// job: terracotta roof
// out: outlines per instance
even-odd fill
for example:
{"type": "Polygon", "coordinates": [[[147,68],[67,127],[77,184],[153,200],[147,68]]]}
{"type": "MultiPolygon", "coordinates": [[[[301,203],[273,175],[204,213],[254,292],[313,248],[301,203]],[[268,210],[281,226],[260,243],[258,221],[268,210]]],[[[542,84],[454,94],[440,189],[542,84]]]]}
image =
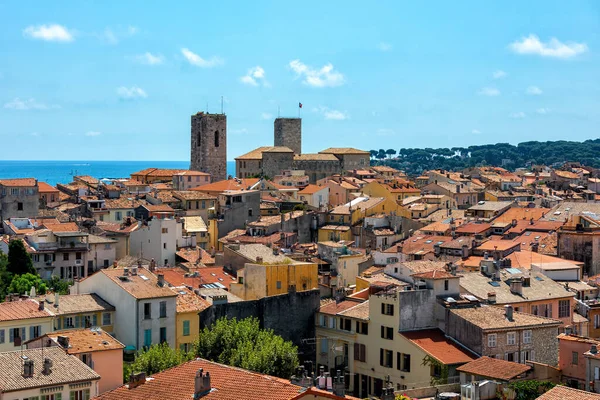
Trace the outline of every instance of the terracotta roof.
{"type": "Polygon", "coordinates": [[[327,225],[319,228],[319,230],[324,230],[343,231],[349,231],[350,229],[350,227],[349,226],[339,225],[327,225]]]}
{"type": "Polygon", "coordinates": [[[132,389],[124,386],[102,394],[96,399],[103,400],[141,400],[188,399],[194,398],[195,386],[195,376],[199,368],[210,374],[211,391],[203,396],[203,400],[230,400],[234,399],[255,400],[283,400],[294,399],[302,392],[302,388],[282,379],[216,363],[201,359],[196,359],[156,374],[143,384],[132,389]]]}
{"type": "Polygon", "coordinates": [[[345,300],[338,303],[336,301],[332,301],[322,307],[317,311],[324,314],[335,315],[342,312],[354,307],[360,303],[352,300],[345,300]]]}
{"type": "Polygon", "coordinates": [[[438,329],[429,329],[400,333],[407,339],[440,362],[447,365],[467,363],[475,359],[474,354],[465,350],[449,339],[445,337],[444,333],[438,329]]]}
{"type": "Polygon", "coordinates": [[[467,223],[462,225],[461,225],[456,228],[456,233],[461,234],[475,234],[484,232],[490,229],[491,229],[491,224],[487,223],[467,223]]]}
{"type": "Polygon", "coordinates": [[[176,252],[176,255],[181,258],[190,263],[196,263],[199,261],[205,265],[214,265],[215,261],[214,257],[211,256],[206,250],[199,248],[194,249],[192,248],[183,248],[176,252]]]}
{"type": "Polygon", "coordinates": [[[299,194],[311,194],[311,195],[318,192],[319,191],[324,189],[328,187],[324,186],[320,186],[312,184],[311,183],[297,193],[299,194]]]}
{"type": "Polygon", "coordinates": [[[204,299],[200,296],[196,294],[192,291],[184,287],[175,287],[171,289],[177,294],[176,305],[176,309],[177,313],[198,312],[202,311],[210,307],[211,303],[204,299]]]}
{"type": "MultiPolygon", "coordinates": [[[[217,200],[214,196],[194,190],[188,190],[186,191],[173,191],[173,196],[182,200],[217,200]]],[[[199,188],[205,188],[209,185],[204,185],[199,188]]]]}
{"type": "Polygon", "coordinates": [[[459,278],[462,276],[460,275],[452,275],[451,273],[444,270],[432,270],[434,271],[430,271],[413,274],[411,275],[413,278],[426,279],[435,280],[442,279],[446,279],[459,278]]]}
{"type": "Polygon", "coordinates": [[[52,223],[44,222],[42,226],[53,232],[79,232],[80,230],[78,226],[75,222],[59,223],[52,223]]]}
{"type": "MultiPolygon", "coordinates": [[[[346,317],[364,320],[369,320],[369,306],[368,295],[367,297],[367,301],[358,304],[346,310],[339,312],[338,314],[346,317]]],[[[359,295],[352,298],[361,298],[359,295]]],[[[367,292],[368,294],[368,289],[367,292]]]]}
{"type": "Polygon", "coordinates": [[[555,170],[554,173],[557,176],[562,178],[571,179],[578,179],[579,177],[579,175],[575,173],[568,171],[555,170]]]}
{"type": "MultiPolygon", "coordinates": [[[[131,273],[123,279],[119,278],[124,276],[124,268],[110,268],[100,270],[96,274],[103,274],[135,298],[140,299],[171,297],[176,296],[166,285],[162,287],[158,286],[158,279],[153,273],[143,268],[138,270],[137,275],[131,275],[131,273]]],[[[84,279],[89,279],[95,275],[93,275],[84,279]]]]}
{"type": "Polygon", "coordinates": [[[252,186],[256,184],[260,180],[257,178],[249,178],[245,179],[234,180],[236,179],[223,180],[204,185],[191,189],[192,191],[211,192],[223,192],[229,190],[248,190],[252,186]]]}
{"type": "Polygon", "coordinates": [[[319,152],[319,153],[324,154],[350,154],[354,155],[358,154],[363,155],[369,155],[371,154],[367,151],[361,150],[355,148],[351,148],[347,147],[349,148],[328,148],[319,152]]]}
{"type": "Polygon", "coordinates": [[[100,379],[100,376],[78,358],[68,354],[63,349],[56,347],[30,349],[4,352],[0,353],[0,387],[0,392],[4,393],[57,385],[82,382],[95,381],[100,379]],[[23,378],[23,355],[34,362],[34,373],[32,377],[28,378],[23,378]],[[42,367],[44,358],[51,358],[53,365],[50,374],[42,374],[42,367]]]}
{"type": "Polygon", "coordinates": [[[129,179],[129,180],[120,181],[120,185],[121,184],[124,186],[147,186],[147,184],[133,179],[129,179]]]}
{"type": "Polygon", "coordinates": [[[60,295],[59,296],[58,308],[54,306],[55,296],[53,293],[46,296],[41,296],[37,299],[40,301],[45,301],[47,307],[56,315],[63,315],[94,312],[115,311],[115,307],[107,302],[95,293],[90,294],[60,295]]]}
{"type": "Polygon", "coordinates": [[[38,302],[31,299],[26,299],[24,300],[19,300],[0,303],[0,322],[10,321],[39,318],[49,318],[53,315],[49,310],[45,309],[40,311],[38,302]]]}
{"type": "Polygon", "coordinates": [[[505,381],[509,381],[529,371],[532,367],[528,365],[483,356],[477,359],[457,368],[457,371],[479,376],[505,381]]]}
{"type": "Polygon", "coordinates": [[[184,169],[170,169],[150,168],[130,174],[132,176],[143,175],[141,176],[160,177],[169,177],[182,172],[189,171],[184,169]]]}
{"type": "Polygon", "coordinates": [[[68,354],[76,354],[100,351],[114,350],[123,349],[125,346],[111,335],[105,332],[100,328],[95,328],[91,329],[72,329],[52,332],[44,335],[58,343],[57,341],[59,336],[69,337],[69,347],[66,349],[68,354]]]}
{"type": "Polygon", "coordinates": [[[184,170],[186,171],[179,172],[174,175],[196,176],[210,176],[211,174],[204,172],[200,171],[188,170],[184,170]]]}
{"type": "Polygon", "coordinates": [[[141,206],[147,209],[148,211],[153,212],[168,212],[173,213],[174,209],[167,204],[159,204],[155,205],[151,204],[142,204],[141,206]]]}
{"type": "Polygon", "coordinates": [[[288,152],[294,153],[290,148],[281,146],[275,147],[277,146],[262,146],[242,155],[235,158],[235,160],[262,160],[262,152],[288,152]]]}
{"type": "Polygon", "coordinates": [[[540,396],[535,400],[600,400],[600,394],[585,391],[572,388],[565,386],[556,386],[540,396]]]}
{"type": "Polygon", "coordinates": [[[215,284],[217,283],[222,284],[224,288],[229,289],[230,283],[234,283],[237,282],[236,278],[224,271],[223,267],[201,267],[197,268],[189,262],[187,265],[188,266],[187,270],[179,267],[165,268],[157,268],[156,273],[161,273],[164,275],[165,281],[174,286],[190,286],[194,288],[199,288],[205,285],[215,284]]]}
{"type": "Polygon", "coordinates": [[[133,209],[145,203],[135,199],[129,199],[125,197],[122,197],[118,199],[106,199],[104,205],[105,208],[110,209],[133,209]]]}
{"type": "Polygon", "coordinates": [[[549,327],[561,325],[561,321],[549,318],[513,311],[513,317],[511,322],[506,317],[503,307],[495,306],[483,306],[481,307],[463,308],[452,309],[448,311],[475,325],[483,330],[500,330],[520,328],[531,327],[545,326],[549,327]]]}
{"type": "Polygon", "coordinates": [[[32,178],[19,178],[15,179],[4,179],[0,180],[0,185],[2,186],[13,187],[32,187],[36,185],[36,179],[32,178]]]}
{"type": "Polygon", "coordinates": [[[41,193],[45,193],[58,192],[58,189],[53,186],[52,186],[45,182],[41,181],[39,181],[38,184],[38,192],[41,193]]]}
{"type": "Polygon", "coordinates": [[[523,220],[530,221],[532,217],[534,221],[537,221],[551,210],[547,208],[528,208],[514,207],[509,209],[495,219],[494,218],[494,222],[512,222],[512,220],[523,220]]]}
{"type": "Polygon", "coordinates": [[[517,246],[520,246],[520,242],[518,242],[507,240],[496,240],[492,239],[484,242],[476,248],[481,251],[505,251],[517,246]]]}
{"type": "Polygon", "coordinates": [[[339,159],[332,154],[297,154],[295,155],[294,156],[294,161],[330,161],[339,162],[339,159]]]}

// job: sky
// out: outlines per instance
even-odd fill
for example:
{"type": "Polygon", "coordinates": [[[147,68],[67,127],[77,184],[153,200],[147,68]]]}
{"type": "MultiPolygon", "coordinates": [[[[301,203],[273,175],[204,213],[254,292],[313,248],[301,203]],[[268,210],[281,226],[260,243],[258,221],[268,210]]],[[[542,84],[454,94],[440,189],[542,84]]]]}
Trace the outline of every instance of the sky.
{"type": "Polygon", "coordinates": [[[303,152],[317,152],[328,147],[354,147],[365,149],[416,147],[449,147],[502,142],[517,143],[530,140],[586,140],[600,136],[600,1],[459,1],[403,2],[313,1],[291,2],[257,0],[238,2],[63,1],[59,2],[0,1],[0,136],[1,160],[189,160],[190,115],[200,111],[221,112],[221,98],[228,121],[228,161],[257,147],[273,144],[273,121],[276,116],[302,117],[303,152]]]}

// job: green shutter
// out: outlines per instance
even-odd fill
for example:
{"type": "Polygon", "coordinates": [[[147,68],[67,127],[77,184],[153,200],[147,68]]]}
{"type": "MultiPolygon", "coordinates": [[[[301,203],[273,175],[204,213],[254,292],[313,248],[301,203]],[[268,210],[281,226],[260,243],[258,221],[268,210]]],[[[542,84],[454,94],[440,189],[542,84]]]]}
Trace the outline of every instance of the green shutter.
{"type": "Polygon", "coordinates": [[[75,400],[76,391],[75,393],[75,391],[71,391],[70,394],[70,400],[75,400]]]}
{"type": "Polygon", "coordinates": [[[75,328],[79,328],[80,324],[80,318],[79,316],[75,316],[75,321],[74,326],[75,328]]]}
{"type": "Polygon", "coordinates": [[[61,330],[62,317],[61,319],[61,317],[57,317],[56,322],[57,320],[57,330],[61,330]]]}
{"type": "Polygon", "coordinates": [[[92,319],[92,326],[96,327],[97,325],[98,327],[97,320],[97,314],[93,314],[92,319]]]}

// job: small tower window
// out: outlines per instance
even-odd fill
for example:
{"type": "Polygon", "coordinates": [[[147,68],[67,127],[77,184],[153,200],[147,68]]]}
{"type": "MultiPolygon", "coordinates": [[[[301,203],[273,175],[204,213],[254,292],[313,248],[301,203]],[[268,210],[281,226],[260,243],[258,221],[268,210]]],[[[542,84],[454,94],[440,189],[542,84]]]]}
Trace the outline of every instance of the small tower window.
{"type": "Polygon", "coordinates": [[[219,147],[219,132],[217,129],[214,134],[214,145],[215,147],[219,147]]]}
{"type": "Polygon", "coordinates": [[[202,142],[201,137],[201,132],[198,132],[197,135],[197,147],[200,147],[202,142]]]}

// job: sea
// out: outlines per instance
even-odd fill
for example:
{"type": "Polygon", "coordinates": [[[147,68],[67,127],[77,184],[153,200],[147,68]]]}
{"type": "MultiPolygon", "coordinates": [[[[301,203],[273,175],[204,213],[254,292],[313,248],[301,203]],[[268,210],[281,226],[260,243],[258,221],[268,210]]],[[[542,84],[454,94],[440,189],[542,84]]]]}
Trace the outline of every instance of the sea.
{"type": "MultiPolygon", "coordinates": [[[[34,178],[52,185],[72,182],[73,176],[88,175],[100,179],[130,178],[130,174],[147,168],[184,169],[189,169],[189,161],[12,161],[0,161],[0,179],[29,178],[34,178]]],[[[227,161],[227,175],[235,176],[235,161],[227,161]]]]}

